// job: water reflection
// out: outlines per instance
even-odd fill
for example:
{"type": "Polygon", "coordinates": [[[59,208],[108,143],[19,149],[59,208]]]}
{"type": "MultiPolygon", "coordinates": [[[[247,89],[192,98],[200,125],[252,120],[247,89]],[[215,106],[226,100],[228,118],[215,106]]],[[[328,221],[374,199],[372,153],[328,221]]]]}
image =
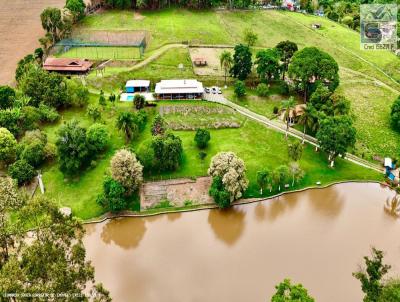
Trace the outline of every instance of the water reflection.
{"type": "Polygon", "coordinates": [[[264,220],[266,216],[266,211],[265,206],[263,202],[259,202],[255,208],[255,216],[256,220],[260,222],[264,220]]]}
{"type": "Polygon", "coordinates": [[[174,221],[180,218],[181,218],[182,214],[183,213],[171,213],[167,215],[169,221],[174,221]]]}
{"type": "Polygon", "coordinates": [[[214,232],[215,236],[222,241],[228,245],[233,245],[240,237],[242,235],[245,224],[244,217],[245,219],[245,212],[234,207],[226,210],[210,210],[208,217],[208,222],[214,232]]]}
{"type": "Polygon", "coordinates": [[[391,198],[387,198],[387,199],[384,205],[384,209],[387,214],[395,218],[396,218],[400,217],[400,197],[397,195],[396,195],[391,198]]]}
{"type": "MultiPolygon", "coordinates": [[[[276,198],[273,198],[275,199],[265,201],[265,202],[269,202],[270,204],[267,211],[267,215],[266,216],[268,220],[273,221],[274,221],[279,217],[285,213],[286,209],[290,207],[289,203],[295,203],[297,199],[288,200],[276,198]]],[[[291,208],[293,208],[292,204],[291,208]]]]}
{"type": "Polygon", "coordinates": [[[309,190],[305,192],[305,196],[303,198],[309,200],[310,204],[317,214],[319,214],[325,217],[333,218],[338,216],[341,212],[343,208],[343,199],[336,187],[333,186],[325,189],[323,189],[325,193],[321,194],[320,189],[316,190],[309,190]]]}
{"type": "Polygon", "coordinates": [[[363,301],[359,282],[351,276],[363,256],[368,254],[370,246],[375,246],[385,251],[385,261],[393,266],[393,274],[399,274],[400,244],[400,220],[388,215],[384,209],[386,198],[391,207],[394,192],[375,184],[360,184],[352,183],[334,186],[330,188],[291,194],[257,203],[236,206],[228,211],[215,210],[163,215],[144,218],[125,218],[85,227],[88,231],[84,240],[88,258],[96,268],[96,277],[110,292],[115,301],[166,302],[189,301],[214,302],[218,301],[241,302],[267,301],[275,291],[274,286],[287,276],[304,284],[319,302],[363,301]]]}
{"type": "Polygon", "coordinates": [[[144,235],[146,231],[145,219],[138,218],[134,218],[128,219],[121,218],[109,220],[105,225],[102,230],[101,237],[104,243],[109,244],[113,242],[124,249],[134,248],[138,246],[144,235]]]}

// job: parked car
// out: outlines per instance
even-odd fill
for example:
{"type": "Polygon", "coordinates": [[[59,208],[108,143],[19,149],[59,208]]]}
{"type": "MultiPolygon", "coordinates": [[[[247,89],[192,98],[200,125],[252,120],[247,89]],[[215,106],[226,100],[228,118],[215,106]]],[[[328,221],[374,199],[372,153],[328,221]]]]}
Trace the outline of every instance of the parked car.
{"type": "Polygon", "coordinates": [[[205,93],[210,93],[210,88],[206,87],[204,89],[205,93]]]}
{"type": "Polygon", "coordinates": [[[218,86],[217,88],[217,92],[218,94],[222,94],[222,92],[220,88],[218,86]]]}
{"type": "Polygon", "coordinates": [[[215,86],[211,88],[211,92],[214,94],[217,94],[218,93],[217,86],[216,88],[215,86]]]}

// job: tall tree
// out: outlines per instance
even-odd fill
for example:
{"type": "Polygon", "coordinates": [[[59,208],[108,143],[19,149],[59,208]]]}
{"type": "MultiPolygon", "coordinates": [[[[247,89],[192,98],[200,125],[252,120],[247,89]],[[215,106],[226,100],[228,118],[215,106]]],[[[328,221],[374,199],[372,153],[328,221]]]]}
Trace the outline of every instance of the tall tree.
{"type": "Polygon", "coordinates": [[[363,301],[366,302],[378,302],[382,292],[384,286],[382,281],[383,277],[387,274],[391,267],[391,266],[383,263],[383,252],[372,247],[372,257],[365,256],[364,258],[366,269],[361,268],[358,272],[353,273],[353,276],[361,282],[362,290],[365,294],[363,301]]]}
{"type": "Polygon", "coordinates": [[[288,154],[291,159],[296,162],[299,161],[302,155],[303,150],[303,146],[300,141],[297,140],[293,142],[288,144],[288,154]]]}
{"type": "Polygon", "coordinates": [[[260,188],[260,194],[262,195],[265,188],[270,181],[271,175],[272,174],[270,170],[266,169],[257,172],[257,182],[260,188]]]}
{"type": "Polygon", "coordinates": [[[229,71],[232,67],[233,62],[232,55],[230,51],[229,51],[226,50],[221,53],[219,58],[220,60],[220,64],[221,68],[224,70],[225,86],[227,82],[227,76],[229,72],[229,71]]]}
{"type": "Polygon", "coordinates": [[[221,177],[224,188],[229,192],[230,196],[230,201],[232,202],[242,197],[243,193],[247,189],[249,182],[246,176],[246,168],[243,160],[236,156],[236,154],[232,152],[220,152],[211,159],[210,166],[208,170],[208,174],[213,177],[221,177]]]}
{"type": "Polygon", "coordinates": [[[57,150],[60,166],[60,170],[64,173],[68,175],[72,175],[78,173],[81,169],[87,162],[90,155],[89,148],[86,137],[86,129],[80,126],[77,120],[73,120],[61,126],[58,132],[58,137],[56,142],[57,150]]]}
{"type": "Polygon", "coordinates": [[[314,47],[307,47],[295,53],[289,66],[289,75],[297,85],[299,89],[303,90],[304,94],[304,100],[307,101],[309,93],[313,85],[315,86],[321,83],[322,84],[327,85],[330,91],[334,91],[339,84],[339,77],[338,73],[339,69],[337,62],[329,54],[314,47]]]}
{"type": "Polygon", "coordinates": [[[329,156],[329,160],[331,164],[331,167],[333,167],[335,158],[340,154],[345,155],[349,147],[353,147],[356,141],[356,130],[353,125],[353,122],[349,116],[336,116],[332,117],[328,117],[324,119],[320,122],[320,127],[316,135],[318,141],[322,150],[326,152],[329,156]]]}
{"type": "Polygon", "coordinates": [[[306,134],[306,129],[313,131],[316,129],[317,119],[317,113],[314,107],[310,104],[309,104],[303,109],[303,114],[299,116],[298,123],[302,125],[303,125],[303,138],[302,143],[304,143],[306,134]]]}
{"type": "Polygon", "coordinates": [[[273,296],[271,300],[271,302],[313,302],[316,300],[310,296],[309,295],[307,289],[306,289],[300,284],[295,285],[290,283],[292,282],[288,279],[286,279],[278,285],[276,287],[276,292],[273,296]]]}
{"type": "Polygon", "coordinates": [[[275,49],[268,49],[257,52],[255,64],[257,65],[256,71],[262,81],[270,81],[273,79],[275,80],[279,78],[280,70],[280,62],[279,64],[280,59],[279,52],[275,49]]]}
{"type": "Polygon", "coordinates": [[[134,137],[138,134],[139,129],[137,125],[135,123],[135,118],[133,113],[124,111],[120,112],[117,118],[117,128],[123,132],[125,136],[126,142],[128,142],[134,137]]]}
{"type": "Polygon", "coordinates": [[[252,64],[252,55],[249,47],[242,44],[240,44],[235,46],[234,50],[233,61],[233,65],[230,71],[231,75],[235,78],[240,79],[238,80],[244,81],[248,76],[251,72],[252,64]]]}
{"type": "Polygon", "coordinates": [[[286,138],[287,140],[289,129],[289,124],[291,116],[294,114],[294,109],[296,105],[296,102],[294,98],[292,97],[291,97],[287,100],[282,101],[282,109],[286,110],[285,111],[284,116],[285,121],[286,120],[286,138]]]}
{"type": "Polygon", "coordinates": [[[61,213],[56,205],[43,196],[29,201],[19,210],[14,222],[18,225],[20,231],[14,237],[14,248],[9,250],[8,260],[0,268],[0,288],[2,292],[21,294],[28,294],[47,293],[51,294],[62,293],[68,296],[70,301],[87,301],[83,294],[97,294],[92,300],[99,301],[111,301],[108,292],[100,285],[95,285],[94,270],[90,263],[86,259],[85,249],[82,240],[84,230],[81,223],[71,216],[66,216],[61,213]],[[32,237],[28,239],[25,233],[31,229],[32,237]]]}
{"type": "Polygon", "coordinates": [[[0,164],[1,162],[6,163],[8,163],[14,160],[15,158],[17,145],[17,141],[13,135],[8,129],[4,128],[0,128],[0,164]]]}
{"type": "Polygon", "coordinates": [[[280,56],[283,63],[282,73],[282,77],[284,81],[285,79],[285,74],[288,69],[289,64],[292,57],[293,57],[294,53],[298,51],[298,47],[296,43],[286,40],[287,41],[282,41],[277,44],[275,48],[280,52],[280,56]]]}
{"type": "Polygon", "coordinates": [[[42,24],[43,29],[50,33],[52,38],[52,43],[55,44],[59,39],[58,32],[62,27],[62,13],[60,9],[58,8],[47,7],[49,8],[44,9],[40,16],[42,24]]]}

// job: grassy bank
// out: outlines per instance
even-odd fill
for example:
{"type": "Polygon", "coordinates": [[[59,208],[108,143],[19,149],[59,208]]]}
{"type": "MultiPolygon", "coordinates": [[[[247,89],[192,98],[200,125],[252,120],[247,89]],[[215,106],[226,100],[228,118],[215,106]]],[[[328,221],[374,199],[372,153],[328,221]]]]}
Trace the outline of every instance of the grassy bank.
{"type": "MultiPolygon", "coordinates": [[[[256,172],[264,168],[273,169],[280,165],[289,163],[284,135],[273,131],[255,122],[246,120],[240,128],[230,129],[210,130],[212,139],[206,151],[208,155],[203,163],[199,158],[198,151],[193,140],[194,131],[174,131],[183,140],[184,153],[180,169],[174,172],[165,173],[155,176],[157,180],[163,178],[193,177],[206,175],[208,166],[212,156],[221,151],[232,151],[238,154],[245,162],[250,185],[244,196],[249,197],[259,197],[259,191],[256,181],[256,172]]],[[[118,110],[132,110],[132,103],[118,103],[115,108],[107,107],[103,113],[103,120],[111,135],[111,142],[107,151],[97,159],[93,165],[74,179],[65,180],[56,163],[45,167],[43,173],[43,178],[47,194],[58,202],[60,206],[67,206],[71,207],[75,215],[82,219],[88,219],[102,215],[104,210],[96,204],[96,197],[102,190],[102,183],[104,175],[108,169],[110,159],[116,150],[124,146],[123,134],[116,129],[115,120],[118,110]]],[[[318,180],[324,185],[337,181],[354,180],[381,180],[382,176],[378,173],[355,165],[343,160],[338,160],[335,169],[328,168],[326,156],[322,153],[315,152],[312,147],[306,146],[300,164],[307,174],[302,182],[291,189],[296,189],[314,185],[318,180]]],[[[49,140],[54,142],[56,138],[56,132],[62,123],[73,118],[78,119],[83,126],[89,126],[92,122],[86,117],[84,108],[62,112],[63,119],[58,124],[46,127],[45,131],[49,136],[49,140]]],[[[132,142],[131,147],[136,150],[142,144],[151,139],[150,128],[151,120],[144,131],[136,141],[132,142]]],[[[198,101],[195,106],[218,106],[198,101]]],[[[171,106],[171,102],[160,103],[156,111],[161,106],[171,106]]],[[[172,103],[179,106],[188,106],[187,102],[172,103]]],[[[97,103],[97,96],[92,96],[90,102],[97,103]]],[[[131,209],[137,209],[137,203],[133,203],[131,209]]],[[[154,112],[149,111],[150,117],[154,116],[154,112]]],[[[278,191],[274,191],[266,194],[276,194],[278,191]]],[[[148,176],[148,180],[154,179],[152,176],[148,176]]]]}

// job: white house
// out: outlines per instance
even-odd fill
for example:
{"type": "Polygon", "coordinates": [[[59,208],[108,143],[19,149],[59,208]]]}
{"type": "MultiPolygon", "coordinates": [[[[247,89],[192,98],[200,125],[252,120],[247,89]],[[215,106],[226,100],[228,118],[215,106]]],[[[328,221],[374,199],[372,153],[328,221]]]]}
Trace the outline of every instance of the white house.
{"type": "Polygon", "coordinates": [[[203,84],[195,79],[183,79],[181,80],[163,80],[156,84],[155,91],[156,96],[157,94],[157,99],[201,99],[204,91],[203,84]]]}
{"type": "Polygon", "coordinates": [[[145,92],[149,92],[150,86],[150,81],[148,80],[130,80],[126,82],[126,87],[125,85],[126,91],[126,93],[145,92]]]}

